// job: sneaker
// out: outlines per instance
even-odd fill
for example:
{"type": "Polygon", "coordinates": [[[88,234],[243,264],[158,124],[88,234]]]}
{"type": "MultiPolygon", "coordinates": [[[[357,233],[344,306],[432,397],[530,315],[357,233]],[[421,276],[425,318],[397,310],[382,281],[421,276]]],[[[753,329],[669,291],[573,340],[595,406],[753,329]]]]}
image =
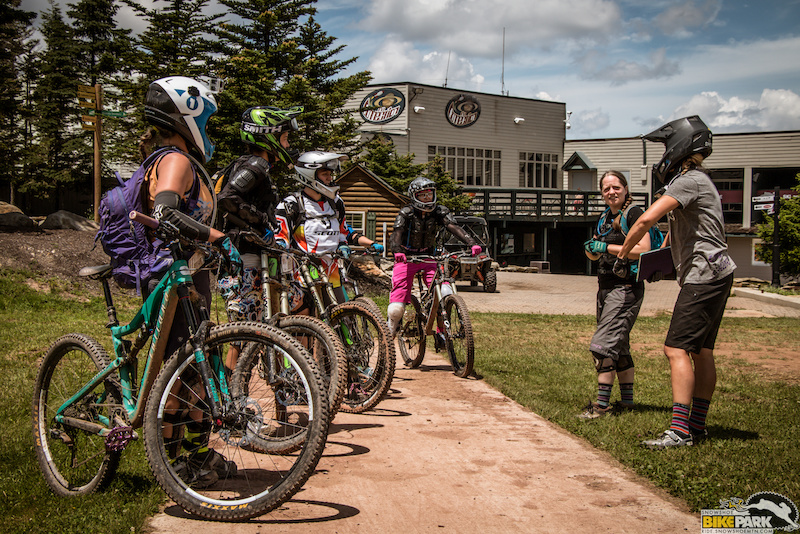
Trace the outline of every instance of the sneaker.
{"type": "Polygon", "coordinates": [[[437,352],[440,349],[446,349],[446,341],[444,336],[445,335],[437,331],[434,335],[434,348],[437,352]]]}
{"type": "Polygon", "coordinates": [[[635,404],[631,403],[625,403],[621,401],[614,402],[614,413],[618,414],[619,413],[623,413],[628,412],[634,410],[635,404]]]}
{"type": "Polygon", "coordinates": [[[173,460],[172,465],[176,475],[190,487],[200,489],[206,488],[218,482],[219,476],[216,471],[209,469],[202,469],[197,467],[183,456],[173,460]]]}
{"type": "Polygon", "coordinates": [[[672,430],[666,430],[658,438],[643,441],[642,445],[650,449],[661,450],[668,448],[672,448],[693,445],[693,435],[683,436],[672,430]]]}
{"type": "Polygon", "coordinates": [[[701,431],[695,431],[692,429],[690,429],[692,438],[694,444],[698,444],[699,442],[704,441],[708,436],[708,432],[706,428],[701,431]]]}
{"type": "Polygon", "coordinates": [[[190,456],[189,463],[199,470],[211,470],[215,472],[219,479],[226,479],[236,476],[238,470],[235,462],[226,459],[223,455],[212,449],[202,453],[197,453],[190,456]]]}
{"type": "Polygon", "coordinates": [[[576,417],[586,420],[599,418],[613,413],[614,409],[612,405],[609,405],[605,407],[600,406],[597,402],[590,402],[587,406],[582,413],[578,414],[576,417]]]}

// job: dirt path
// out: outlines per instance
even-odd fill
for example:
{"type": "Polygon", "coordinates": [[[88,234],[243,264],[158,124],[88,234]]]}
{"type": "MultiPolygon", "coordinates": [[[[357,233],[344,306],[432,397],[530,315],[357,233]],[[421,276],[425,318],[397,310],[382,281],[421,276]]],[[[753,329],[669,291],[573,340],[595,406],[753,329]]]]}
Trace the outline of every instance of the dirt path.
{"type": "Polygon", "coordinates": [[[372,414],[337,414],[325,452],[315,474],[292,500],[272,513],[244,524],[209,523],[188,517],[174,504],[152,519],[148,527],[154,532],[187,533],[201,529],[206,534],[246,534],[266,532],[295,533],[403,532],[606,532],[623,533],[696,531],[699,527],[699,517],[687,512],[684,506],[625,469],[607,456],[503,396],[479,380],[458,380],[435,354],[428,354],[421,370],[398,368],[391,393],[372,414]]]}

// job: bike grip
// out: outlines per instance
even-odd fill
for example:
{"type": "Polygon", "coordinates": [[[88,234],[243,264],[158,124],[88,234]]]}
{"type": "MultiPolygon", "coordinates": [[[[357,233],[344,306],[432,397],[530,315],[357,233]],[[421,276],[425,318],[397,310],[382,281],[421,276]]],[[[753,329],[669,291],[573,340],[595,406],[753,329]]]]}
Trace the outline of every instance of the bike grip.
{"type": "Polygon", "coordinates": [[[129,218],[133,221],[138,222],[153,229],[157,229],[159,225],[159,221],[146,215],[136,211],[131,211],[129,214],[129,218]]]}

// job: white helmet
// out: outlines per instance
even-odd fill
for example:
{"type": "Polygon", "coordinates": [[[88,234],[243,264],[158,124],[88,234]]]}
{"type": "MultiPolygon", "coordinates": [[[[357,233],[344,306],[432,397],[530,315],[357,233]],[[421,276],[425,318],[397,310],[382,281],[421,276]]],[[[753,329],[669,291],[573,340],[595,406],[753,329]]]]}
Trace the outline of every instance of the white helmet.
{"type": "Polygon", "coordinates": [[[172,76],[157,80],[151,83],[145,98],[145,118],[148,123],[176,132],[186,140],[189,150],[200,156],[207,162],[212,158],[214,148],[206,132],[208,120],[217,110],[216,98],[210,89],[204,84],[194,79],[180,76],[172,76]]]}
{"type": "Polygon", "coordinates": [[[294,167],[296,173],[293,178],[305,187],[308,187],[331,200],[335,199],[339,186],[331,185],[327,185],[317,178],[316,174],[319,169],[328,169],[332,171],[333,175],[332,184],[337,178],[337,174],[340,168],[340,163],[349,159],[347,155],[335,153],[319,151],[312,151],[301,154],[294,167]]]}

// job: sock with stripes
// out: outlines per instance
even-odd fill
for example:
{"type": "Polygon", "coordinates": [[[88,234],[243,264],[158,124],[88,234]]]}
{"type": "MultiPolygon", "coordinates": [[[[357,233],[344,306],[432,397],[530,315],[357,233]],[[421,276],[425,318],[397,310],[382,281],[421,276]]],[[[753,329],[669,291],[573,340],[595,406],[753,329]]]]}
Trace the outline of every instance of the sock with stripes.
{"type": "Polygon", "coordinates": [[[604,408],[609,406],[613,385],[600,383],[598,386],[598,391],[597,404],[604,408]]]}
{"type": "Polygon", "coordinates": [[[672,423],[671,421],[670,429],[682,436],[685,437],[690,435],[689,422],[690,406],[678,403],[674,403],[673,408],[672,423]]]}
{"type": "Polygon", "coordinates": [[[693,397],[691,411],[689,419],[689,425],[690,431],[694,434],[701,434],[704,432],[706,425],[706,419],[710,403],[710,400],[700,399],[702,398],[693,397]]]}
{"type": "Polygon", "coordinates": [[[619,383],[622,403],[628,406],[632,406],[634,404],[633,397],[634,383],[619,383]]]}

